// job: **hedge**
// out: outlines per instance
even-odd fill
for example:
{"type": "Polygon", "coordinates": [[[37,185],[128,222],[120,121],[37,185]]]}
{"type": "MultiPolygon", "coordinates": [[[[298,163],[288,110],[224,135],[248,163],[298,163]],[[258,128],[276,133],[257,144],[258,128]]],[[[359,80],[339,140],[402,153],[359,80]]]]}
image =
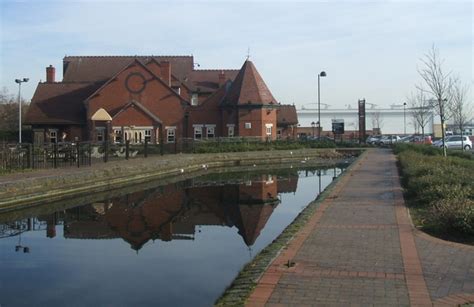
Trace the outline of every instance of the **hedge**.
{"type": "Polygon", "coordinates": [[[396,146],[395,151],[398,155],[402,176],[402,184],[405,189],[405,196],[409,205],[415,209],[416,219],[426,230],[440,234],[459,235],[465,237],[474,238],[474,160],[450,156],[446,158],[436,153],[436,148],[419,145],[417,147],[409,146],[396,146]]]}

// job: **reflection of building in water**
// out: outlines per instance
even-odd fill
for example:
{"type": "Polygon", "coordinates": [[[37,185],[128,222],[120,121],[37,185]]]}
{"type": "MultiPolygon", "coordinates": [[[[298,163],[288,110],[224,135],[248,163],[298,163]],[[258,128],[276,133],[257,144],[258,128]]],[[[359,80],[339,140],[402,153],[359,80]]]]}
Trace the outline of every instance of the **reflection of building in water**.
{"type": "Polygon", "coordinates": [[[158,239],[165,241],[176,239],[193,239],[195,234],[196,226],[217,225],[237,228],[245,243],[249,246],[253,245],[279,202],[278,197],[278,192],[295,192],[297,183],[297,174],[292,177],[286,177],[281,180],[269,175],[264,175],[243,183],[228,185],[183,188],[176,185],[170,185],[151,190],[142,191],[101,203],[97,203],[67,210],[64,217],[64,236],[68,238],[89,239],[99,239],[122,238],[131,245],[132,249],[139,250],[147,241],[158,239]]]}

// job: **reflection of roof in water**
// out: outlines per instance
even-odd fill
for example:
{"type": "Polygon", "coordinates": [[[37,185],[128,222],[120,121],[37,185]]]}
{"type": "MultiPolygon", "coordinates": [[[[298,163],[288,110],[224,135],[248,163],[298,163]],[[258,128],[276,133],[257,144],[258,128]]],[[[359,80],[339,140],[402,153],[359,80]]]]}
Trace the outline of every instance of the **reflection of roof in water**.
{"type": "Polygon", "coordinates": [[[266,180],[254,181],[249,184],[214,186],[181,189],[178,185],[169,185],[157,189],[138,192],[102,203],[97,203],[78,208],[66,210],[64,235],[69,238],[121,238],[137,251],[143,247],[149,240],[159,239],[165,241],[180,239],[193,239],[197,225],[214,225],[231,227],[236,226],[245,243],[250,246],[254,244],[261,231],[265,226],[274,209],[279,203],[277,190],[281,187],[277,182],[276,177],[270,180],[266,176],[266,180]]]}

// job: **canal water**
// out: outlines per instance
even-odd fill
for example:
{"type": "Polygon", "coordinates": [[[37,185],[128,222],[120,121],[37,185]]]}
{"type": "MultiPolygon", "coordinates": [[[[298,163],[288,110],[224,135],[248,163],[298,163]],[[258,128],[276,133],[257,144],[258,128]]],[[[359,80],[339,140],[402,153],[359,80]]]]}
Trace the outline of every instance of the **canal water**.
{"type": "Polygon", "coordinates": [[[345,166],[323,169],[300,169],[268,170],[261,172],[210,174],[180,182],[146,189],[70,208],[38,214],[23,213],[22,219],[0,221],[0,306],[210,306],[233,280],[243,266],[280,234],[285,227],[336,177],[342,172],[345,166]]]}

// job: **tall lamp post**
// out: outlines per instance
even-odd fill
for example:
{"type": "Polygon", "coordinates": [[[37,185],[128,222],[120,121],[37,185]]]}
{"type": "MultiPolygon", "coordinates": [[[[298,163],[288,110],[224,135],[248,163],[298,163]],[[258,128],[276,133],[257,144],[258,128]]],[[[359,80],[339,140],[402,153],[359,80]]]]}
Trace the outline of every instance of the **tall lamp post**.
{"type": "Polygon", "coordinates": [[[406,107],[407,103],[405,102],[403,103],[404,111],[404,134],[406,137],[406,107]]]}
{"type": "Polygon", "coordinates": [[[18,83],[19,87],[18,99],[19,109],[19,142],[21,145],[22,141],[22,122],[21,101],[21,83],[30,81],[29,80],[29,78],[25,78],[21,79],[15,79],[15,82],[18,83]]]}
{"type": "Polygon", "coordinates": [[[314,132],[316,124],[314,121],[312,122],[311,123],[312,131],[312,135],[314,139],[315,133],[314,132]]]}
{"type": "Polygon", "coordinates": [[[325,71],[321,71],[318,75],[318,140],[320,140],[321,128],[320,110],[320,77],[326,77],[327,75],[325,71]]]}

